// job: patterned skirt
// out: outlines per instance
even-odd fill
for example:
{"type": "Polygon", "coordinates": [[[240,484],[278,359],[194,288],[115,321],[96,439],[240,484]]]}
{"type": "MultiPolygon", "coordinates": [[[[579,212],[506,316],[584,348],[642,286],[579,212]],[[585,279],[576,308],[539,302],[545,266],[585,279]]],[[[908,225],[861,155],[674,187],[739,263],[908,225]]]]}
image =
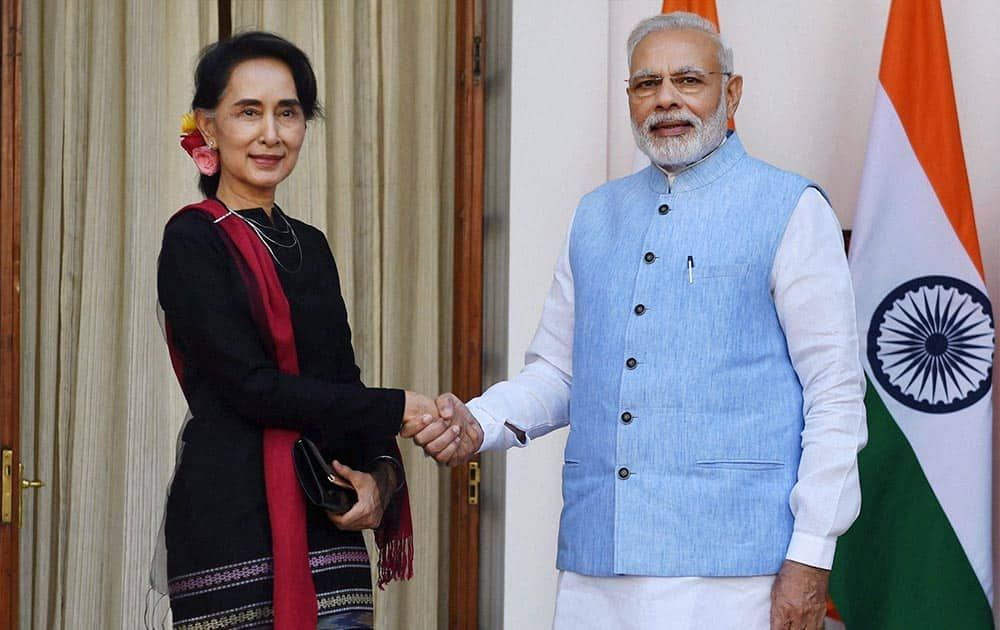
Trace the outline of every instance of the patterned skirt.
{"type": "MultiPolygon", "coordinates": [[[[271,597],[273,582],[271,558],[262,558],[171,577],[169,583],[169,595],[175,630],[261,629],[271,627],[274,621],[271,597]]],[[[356,547],[339,547],[310,552],[309,561],[317,593],[319,628],[371,628],[373,604],[369,558],[365,547],[356,547]]]]}

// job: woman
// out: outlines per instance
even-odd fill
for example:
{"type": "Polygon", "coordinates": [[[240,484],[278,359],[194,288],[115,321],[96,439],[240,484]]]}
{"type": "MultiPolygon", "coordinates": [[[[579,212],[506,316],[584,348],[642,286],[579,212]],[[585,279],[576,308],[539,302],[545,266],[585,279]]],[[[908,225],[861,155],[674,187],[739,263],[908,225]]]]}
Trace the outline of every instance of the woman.
{"type": "Polygon", "coordinates": [[[315,77],[307,56],[288,41],[269,33],[248,32],[205,48],[195,71],[194,124],[181,142],[201,170],[200,187],[207,200],[176,213],[165,229],[158,271],[158,289],[172,361],[193,415],[182,432],[183,448],[168,498],[165,525],[170,602],[175,628],[371,628],[373,613],[370,569],[361,530],[375,527],[381,555],[379,583],[411,576],[412,543],[405,492],[394,492],[404,482],[394,437],[406,421],[423,421],[436,412],[431,400],[402,390],[367,388],[360,381],[334,259],[322,232],[286,215],[275,203],[276,188],[293,170],[310,121],[320,113],[315,77]],[[339,516],[305,504],[291,465],[291,448],[301,433],[316,443],[342,481],[357,490],[358,502],[339,516]]]}

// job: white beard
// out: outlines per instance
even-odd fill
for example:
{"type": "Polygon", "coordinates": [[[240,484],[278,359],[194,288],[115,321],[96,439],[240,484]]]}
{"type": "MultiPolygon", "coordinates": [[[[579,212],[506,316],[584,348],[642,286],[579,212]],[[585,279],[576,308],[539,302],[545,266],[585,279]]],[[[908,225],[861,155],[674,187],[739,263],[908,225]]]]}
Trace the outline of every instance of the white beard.
{"type": "Polygon", "coordinates": [[[669,113],[665,112],[654,112],[641,122],[632,121],[632,130],[634,139],[638,147],[652,162],[666,169],[676,169],[697,161],[719,146],[725,137],[728,125],[727,104],[723,88],[718,107],[708,119],[703,121],[693,114],[688,112],[669,113]],[[682,121],[692,124],[692,131],[676,137],[658,137],[653,135],[652,127],[667,121],[682,121]]]}

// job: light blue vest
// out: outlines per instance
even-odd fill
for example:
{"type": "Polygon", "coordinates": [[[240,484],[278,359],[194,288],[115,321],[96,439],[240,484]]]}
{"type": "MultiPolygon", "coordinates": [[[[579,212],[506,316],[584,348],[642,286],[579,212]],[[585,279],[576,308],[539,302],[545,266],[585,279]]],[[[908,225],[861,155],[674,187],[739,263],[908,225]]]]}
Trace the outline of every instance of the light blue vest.
{"type": "Polygon", "coordinates": [[[558,568],[590,575],[739,576],[777,573],[786,552],[793,526],[788,500],[797,475],[803,419],[801,387],[790,361],[769,288],[773,258],[791,213],[810,182],[748,156],[734,133],[711,157],[677,176],[672,186],[655,166],[602,186],[582,199],[571,230],[569,252],[575,288],[575,318],[570,432],[565,454],[558,568]]]}

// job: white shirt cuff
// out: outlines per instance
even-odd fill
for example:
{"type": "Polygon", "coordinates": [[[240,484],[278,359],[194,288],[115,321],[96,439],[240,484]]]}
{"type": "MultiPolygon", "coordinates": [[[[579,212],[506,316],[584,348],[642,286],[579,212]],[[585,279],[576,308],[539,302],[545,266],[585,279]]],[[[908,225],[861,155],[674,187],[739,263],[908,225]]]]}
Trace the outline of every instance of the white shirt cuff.
{"type": "Polygon", "coordinates": [[[525,442],[520,442],[515,434],[506,427],[504,421],[497,419],[484,408],[477,406],[474,399],[467,406],[469,410],[483,429],[484,437],[482,444],[477,452],[482,452],[488,450],[504,450],[514,447],[525,447],[531,440],[526,436],[525,442]]]}
{"type": "Polygon", "coordinates": [[[837,536],[819,536],[798,531],[794,531],[791,538],[786,555],[786,559],[791,560],[814,567],[828,570],[832,567],[836,545],[837,536]]]}

